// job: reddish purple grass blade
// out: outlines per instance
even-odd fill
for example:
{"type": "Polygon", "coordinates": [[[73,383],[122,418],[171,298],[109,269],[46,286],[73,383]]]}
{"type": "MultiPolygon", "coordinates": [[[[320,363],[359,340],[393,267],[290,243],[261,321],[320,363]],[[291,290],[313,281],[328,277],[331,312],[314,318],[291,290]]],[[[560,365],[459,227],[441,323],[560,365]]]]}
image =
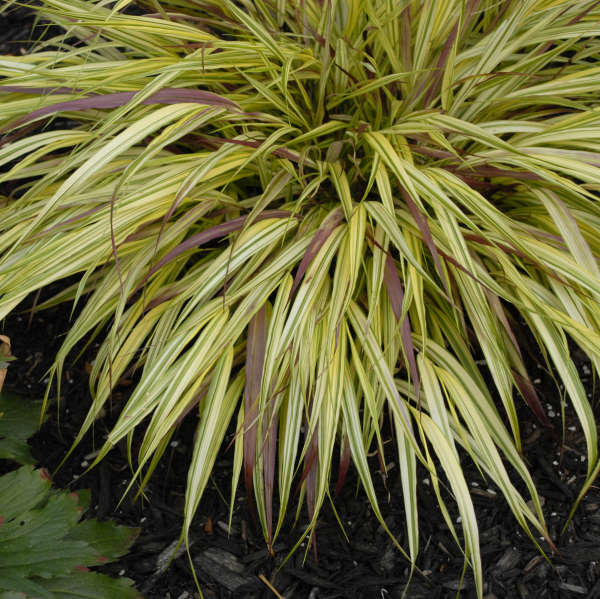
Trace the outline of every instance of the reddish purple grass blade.
{"type": "Polygon", "coordinates": [[[490,32],[495,30],[499,23],[507,12],[509,8],[512,4],[514,0],[505,0],[500,11],[496,15],[493,21],[491,21],[486,31],[485,30],[485,35],[489,34],[490,32]]]}
{"type": "Polygon", "coordinates": [[[410,9],[410,5],[405,7],[400,18],[402,33],[402,40],[399,48],[404,70],[408,70],[412,69],[412,50],[411,46],[412,34],[412,29],[410,9]]]}
{"type": "Polygon", "coordinates": [[[450,292],[443,270],[438,250],[435,244],[427,221],[410,195],[403,187],[401,191],[403,198],[416,223],[433,258],[436,269],[437,270],[447,295],[450,297],[450,292]]]}
{"type": "Polygon", "coordinates": [[[246,355],[246,375],[244,399],[244,420],[243,459],[245,486],[250,509],[252,516],[256,519],[256,510],[253,498],[253,473],[256,457],[257,431],[256,421],[258,414],[258,398],[261,390],[266,344],[266,310],[264,305],[249,322],[246,355]]]}
{"type": "MultiPolygon", "coordinates": [[[[469,181],[476,177],[503,177],[522,180],[542,180],[541,176],[534,173],[501,168],[489,166],[470,166],[468,170],[461,170],[458,166],[452,165],[447,165],[443,168],[463,179],[469,181]]],[[[421,144],[411,144],[407,146],[415,153],[439,159],[447,159],[456,160],[456,156],[450,152],[437,148],[432,148],[421,144]]],[[[464,152],[459,152],[464,155],[464,152]]]]}
{"type": "Polygon", "coordinates": [[[179,415],[176,421],[177,425],[181,424],[185,418],[193,408],[195,408],[198,404],[206,395],[208,393],[209,387],[208,383],[204,382],[201,386],[198,392],[192,399],[185,408],[183,412],[179,415]]]}
{"type": "MultiPolygon", "coordinates": [[[[466,240],[471,240],[483,245],[500,249],[506,253],[518,256],[529,261],[548,276],[558,281],[562,284],[568,285],[568,282],[561,277],[554,271],[543,264],[535,260],[532,256],[504,244],[495,242],[494,243],[477,234],[471,233],[464,233],[463,236],[466,240]]],[[[554,242],[560,247],[564,248],[564,241],[559,237],[540,230],[536,230],[533,234],[537,237],[542,237],[554,242]]],[[[456,265],[456,261],[443,254],[446,260],[456,265]]],[[[464,269],[459,266],[459,268],[464,269]]]]}
{"type": "Polygon", "coordinates": [[[482,286],[485,290],[489,290],[489,287],[475,275],[466,268],[450,255],[440,250],[441,256],[448,262],[454,266],[459,270],[467,275],[482,286]]]}
{"type": "MultiPolygon", "coordinates": [[[[195,235],[185,240],[162,257],[157,264],[153,266],[141,282],[136,291],[156,272],[163,266],[188,250],[201,246],[211,241],[222,237],[228,234],[241,229],[246,221],[247,216],[242,216],[214,226],[195,235]]],[[[256,217],[255,221],[265,220],[271,218],[285,218],[291,216],[290,211],[273,210],[263,212],[256,217]]]]}
{"type": "Polygon", "coordinates": [[[502,307],[499,297],[486,289],[485,291],[491,306],[505,330],[518,355],[516,367],[511,370],[516,384],[519,391],[538,420],[545,428],[552,429],[553,427],[544,410],[541,402],[524,366],[522,355],[517,339],[502,307]]]}
{"type": "MultiPolygon", "coordinates": [[[[224,143],[228,143],[257,149],[261,147],[263,142],[248,140],[244,140],[229,138],[222,138],[214,136],[202,135],[194,133],[189,135],[195,140],[203,144],[207,147],[215,149],[224,143]]],[[[272,151],[275,156],[288,159],[294,162],[298,163],[301,159],[299,154],[290,151],[285,148],[274,148],[272,151]]]]}
{"type": "MultiPolygon", "coordinates": [[[[437,63],[432,83],[425,96],[425,104],[428,105],[438,93],[442,82],[444,70],[454,42],[458,33],[459,22],[457,21],[445,43],[437,63]]],[[[468,28],[477,8],[480,4],[480,0],[469,0],[465,10],[465,18],[461,34],[468,28]]]]}
{"type": "Polygon", "coordinates": [[[344,432],[340,449],[340,455],[338,473],[334,496],[337,498],[342,490],[349,468],[351,455],[350,446],[348,442],[348,438],[346,432],[344,432]]]}
{"type": "Polygon", "coordinates": [[[412,379],[418,404],[420,409],[420,378],[416,362],[415,351],[414,345],[412,341],[410,319],[408,313],[402,319],[403,287],[399,277],[392,257],[388,254],[386,258],[384,277],[384,281],[392,306],[395,317],[401,328],[401,337],[405,355],[408,363],[410,375],[412,379]]]}
{"type": "MultiPolygon", "coordinates": [[[[310,445],[310,450],[309,454],[305,460],[306,490],[307,505],[309,520],[312,521],[315,513],[316,487],[318,470],[317,466],[318,462],[318,431],[315,429],[310,445]]],[[[314,528],[311,535],[311,543],[315,560],[318,561],[317,546],[317,540],[316,531],[314,528]]]]}
{"type": "Polygon", "coordinates": [[[155,297],[145,305],[143,310],[145,314],[162,303],[163,303],[177,297],[178,293],[171,290],[164,293],[160,295],[155,297]]]}
{"type": "Polygon", "coordinates": [[[520,373],[516,369],[512,369],[512,373],[519,391],[524,398],[527,404],[538,420],[546,429],[553,430],[553,426],[544,410],[539,397],[529,377],[520,373]]]}
{"type": "Polygon", "coordinates": [[[264,463],[263,472],[265,488],[265,506],[267,522],[267,529],[268,535],[267,544],[269,552],[273,555],[272,541],[273,527],[273,495],[275,471],[277,442],[278,426],[278,419],[273,410],[273,398],[269,405],[269,421],[264,423],[266,442],[264,449],[264,463]]]}
{"type": "Polygon", "coordinates": [[[300,284],[305,273],[320,249],[337,226],[342,221],[343,213],[340,207],[328,215],[313,237],[306,251],[295,275],[292,289],[289,296],[292,297],[300,284]]]}
{"type": "Polygon", "coordinates": [[[532,172],[526,172],[507,169],[502,169],[497,167],[485,166],[478,166],[467,171],[471,176],[494,177],[505,177],[514,179],[542,181],[542,177],[532,172]]]}
{"type": "Polygon", "coordinates": [[[426,106],[430,104],[431,101],[439,91],[441,85],[443,73],[446,64],[453,44],[457,36],[459,23],[457,21],[445,43],[437,63],[433,76],[433,80],[425,96],[424,102],[426,106]]]}
{"type": "Polygon", "coordinates": [[[600,0],[597,0],[596,2],[587,8],[578,15],[575,17],[570,21],[569,21],[568,25],[572,25],[575,24],[585,17],[585,16],[599,4],[600,4],[600,0]]]}
{"type": "MultiPolygon", "coordinates": [[[[582,19],[592,10],[599,4],[600,4],[600,0],[598,0],[593,4],[591,5],[575,17],[568,22],[568,25],[574,25],[582,19]]],[[[537,54],[543,54],[546,52],[554,45],[553,42],[549,42],[539,50],[537,54]]],[[[565,10],[569,9],[567,7],[565,10]]]]}
{"type": "Polygon", "coordinates": [[[488,298],[490,305],[500,321],[519,356],[522,360],[522,354],[515,335],[509,323],[504,310],[502,307],[499,297],[487,289],[484,289],[485,292],[488,298]]]}
{"type": "Polygon", "coordinates": [[[104,208],[106,204],[101,204],[103,205],[96,206],[77,215],[64,220],[33,236],[29,239],[33,240],[37,239],[54,231],[60,228],[65,227],[78,221],[104,208]]]}
{"type": "MultiPolygon", "coordinates": [[[[307,506],[309,518],[312,521],[314,515],[316,491],[316,482],[318,470],[318,429],[315,429],[309,443],[307,451],[304,458],[304,468],[296,489],[296,496],[300,491],[302,486],[306,481],[306,490],[307,506]]],[[[313,529],[311,540],[313,544],[315,559],[317,558],[316,535],[313,529]]],[[[310,428],[306,419],[304,421],[307,432],[310,428]]],[[[309,414],[312,410],[312,399],[309,404],[309,414]]]]}
{"type": "Polygon", "coordinates": [[[305,458],[304,463],[304,468],[296,490],[296,494],[299,492],[302,485],[304,483],[308,476],[309,471],[315,466],[315,463],[318,456],[318,451],[313,450],[312,443],[309,447],[309,450],[305,458]]]}
{"type": "MultiPolygon", "coordinates": [[[[39,118],[62,111],[74,111],[94,109],[110,109],[122,106],[130,102],[139,92],[119,92],[117,93],[93,95],[89,97],[65,101],[38,109],[20,118],[13,123],[0,128],[1,133],[39,118]]],[[[142,105],[163,104],[193,103],[219,106],[230,109],[241,110],[235,102],[211,92],[192,89],[167,88],[158,91],[142,101],[142,105]]],[[[2,86],[0,91],[17,91],[23,93],[41,93],[40,88],[24,88],[13,86],[2,86]]],[[[49,88],[46,94],[60,93],[49,88]]],[[[63,88],[57,88],[65,93],[63,88]]],[[[77,93],[76,89],[70,93],[77,93]]]]}

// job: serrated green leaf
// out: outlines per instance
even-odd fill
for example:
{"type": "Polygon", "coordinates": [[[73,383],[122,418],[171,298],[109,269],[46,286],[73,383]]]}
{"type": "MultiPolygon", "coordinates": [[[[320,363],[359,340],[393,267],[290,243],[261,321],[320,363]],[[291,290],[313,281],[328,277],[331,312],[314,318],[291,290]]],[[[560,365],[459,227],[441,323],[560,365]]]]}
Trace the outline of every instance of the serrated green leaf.
{"type": "Polygon", "coordinates": [[[89,494],[52,491],[49,478],[40,471],[26,466],[0,477],[0,591],[23,592],[28,596],[58,599],[69,596],[108,599],[116,592],[125,597],[141,597],[128,580],[116,580],[100,574],[83,571],[89,566],[104,564],[124,554],[138,534],[138,530],[115,526],[109,522],[100,523],[95,520],[80,521],[89,500],[89,494]]]}
{"type": "Polygon", "coordinates": [[[11,395],[4,391],[0,395],[0,459],[9,459],[24,464],[32,464],[34,460],[26,441],[36,432],[40,424],[41,402],[33,402],[27,399],[11,395]]]}

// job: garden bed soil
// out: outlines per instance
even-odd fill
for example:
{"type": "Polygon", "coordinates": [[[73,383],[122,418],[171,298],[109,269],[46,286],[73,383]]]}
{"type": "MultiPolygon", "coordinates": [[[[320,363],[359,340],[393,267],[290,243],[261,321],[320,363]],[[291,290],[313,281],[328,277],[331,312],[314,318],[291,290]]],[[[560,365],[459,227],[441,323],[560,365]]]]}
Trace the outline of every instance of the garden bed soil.
{"type": "MultiPolygon", "coordinates": [[[[356,477],[351,472],[335,505],[343,530],[330,506],[325,506],[317,529],[317,553],[302,546],[284,563],[308,521],[305,508],[295,525],[290,516],[270,556],[249,514],[243,490],[239,488],[230,530],[228,524],[232,453],[224,446],[192,526],[190,558],[185,552],[168,563],[181,531],[186,477],[194,426],[192,415],[181,425],[141,500],[121,499],[131,475],[124,451],[116,447],[98,467],[85,472],[132,388],[132,381],[120,381],[112,399],[112,407],[59,469],[55,471],[68,450],[90,405],[88,374],[98,343],[93,341],[78,360],[66,362],[60,403],[51,403],[46,423],[31,441],[38,464],[52,471],[56,486],[92,490],[92,506],[88,515],[140,528],[140,535],[128,556],[101,569],[108,574],[131,577],[146,598],[190,599],[198,596],[189,564],[191,558],[205,598],[246,597],[250,599],[285,597],[291,599],[378,598],[436,599],[475,596],[471,571],[463,572],[463,556],[442,517],[426,472],[419,476],[420,542],[418,569],[411,576],[409,566],[375,518],[362,491],[357,491],[356,477]]],[[[545,559],[514,519],[504,499],[466,458],[463,464],[479,521],[486,599],[600,598],[600,490],[595,484],[564,531],[563,527],[585,475],[584,440],[573,414],[567,411],[562,438],[559,395],[553,377],[532,358],[529,366],[539,394],[558,430],[558,439],[544,433],[527,410],[522,410],[524,452],[542,499],[550,533],[558,551],[554,553],[541,541],[549,559],[545,559]]],[[[45,394],[47,371],[70,324],[70,306],[61,306],[31,315],[27,310],[35,298],[30,298],[4,322],[2,333],[10,336],[17,361],[10,367],[5,388],[23,395],[23,401],[38,400],[45,394]]],[[[384,520],[401,544],[405,544],[404,512],[400,482],[391,449],[386,457],[391,466],[387,479],[375,474],[384,520]]],[[[30,37],[30,16],[19,10],[0,16],[0,53],[21,53],[30,37]]],[[[574,351],[576,362],[597,412],[599,397],[586,357],[574,351]]],[[[372,458],[373,473],[378,471],[377,458],[372,458]]]]}

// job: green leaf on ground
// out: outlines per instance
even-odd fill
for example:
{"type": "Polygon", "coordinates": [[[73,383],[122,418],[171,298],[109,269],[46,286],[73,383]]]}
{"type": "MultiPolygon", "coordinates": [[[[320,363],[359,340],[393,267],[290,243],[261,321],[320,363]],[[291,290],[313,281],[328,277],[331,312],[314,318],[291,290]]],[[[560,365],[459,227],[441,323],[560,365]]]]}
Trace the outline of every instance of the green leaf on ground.
{"type": "Polygon", "coordinates": [[[7,459],[15,461],[21,464],[33,464],[34,460],[31,454],[27,441],[38,429],[41,411],[41,402],[32,401],[9,394],[5,392],[0,392],[0,459],[7,459]]]}
{"type": "Polygon", "coordinates": [[[133,587],[130,579],[114,579],[102,574],[88,571],[88,567],[107,563],[126,553],[140,531],[110,523],[93,520],[79,521],[89,503],[89,492],[55,491],[45,470],[35,470],[30,465],[0,477],[0,599],[16,597],[42,597],[50,599],[81,598],[92,599],[133,598],[142,597],[133,587]]]}

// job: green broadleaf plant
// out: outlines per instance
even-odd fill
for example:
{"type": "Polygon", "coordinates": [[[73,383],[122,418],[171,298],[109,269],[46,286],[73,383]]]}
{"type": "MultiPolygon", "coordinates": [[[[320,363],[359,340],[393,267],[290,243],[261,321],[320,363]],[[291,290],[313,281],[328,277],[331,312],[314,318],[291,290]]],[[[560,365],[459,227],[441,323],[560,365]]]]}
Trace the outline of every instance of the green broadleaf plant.
{"type": "Polygon", "coordinates": [[[0,59],[1,182],[12,186],[0,210],[0,317],[14,309],[30,292],[75,274],[79,281],[39,307],[62,301],[84,302],[51,371],[59,386],[62,367],[74,346],[108,328],[91,373],[92,404],[77,441],[83,437],[110,398],[112,385],[133,368],[140,377],[97,459],[126,438],[135,475],[145,482],[184,416],[199,420],[186,497],[185,538],[228,426],[236,424],[234,486],[242,474],[269,547],[280,532],[291,491],[299,483],[310,513],[306,535],[313,535],[317,516],[329,494],[336,439],[350,456],[377,517],[382,520],[366,455],[374,448],[399,466],[406,517],[406,554],[413,563],[419,554],[417,467],[426,468],[451,532],[459,539],[440,489],[447,482],[462,517],[465,557],[472,565],[479,595],[482,587],[476,516],[459,461],[466,453],[501,491],[519,523],[533,539],[547,534],[539,498],[521,453],[519,403],[525,402],[546,427],[549,422],[529,377],[521,346],[528,335],[559,379],[580,422],[587,446],[587,489],[599,470],[596,421],[569,352],[569,342],[581,347],[597,371],[600,364],[600,204],[599,4],[594,0],[332,0],[326,4],[312,0],[174,0],[132,2],[42,0],[32,8],[66,31],[23,56],[0,59]],[[382,418],[390,417],[397,456],[383,446],[382,418]],[[133,456],[132,433],[141,426],[144,438],[133,456]],[[489,376],[485,378],[478,365],[483,358],[489,376]]]}
{"type": "Polygon", "coordinates": [[[41,401],[29,401],[0,390],[0,459],[12,460],[21,464],[34,464],[35,460],[31,454],[27,440],[37,432],[40,422],[41,401]]]}
{"type": "MultiPolygon", "coordinates": [[[[125,554],[138,535],[139,530],[92,519],[80,521],[82,514],[89,508],[90,491],[69,492],[52,490],[49,473],[44,469],[34,470],[32,466],[34,462],[27,441],[38,429],[41,403],[14,396],[2,391],[6,367],[0,374],[0,459],[26,464],[19,469],[0,476],[0,599],[24,599],[28,598],[61,599],[66,596],[76,599],[137,599],[142,597],[133,587],[131,580],[124,578],[116,579],[97,572],[91,572],[88,567],[105,564],[125,554]]],[[[10,339],[1,335],[0,354],[10,361],[10,339]]]]}
{"type": "Polygon", "coordinates": [[[96,566],[115,560],[126,552],[137,536],[138,530],[94,520],[79,521],[82,514],[89,506],[90,495],[88,491],[69,492],[52,490],[50,478],[45,470],[35,470],[30,466],[24,466],[0,477],[0,596],[28,598],[61,599],[68,596],[74,599],[111,599],[115,597],[126,599],[137,599],[142,597],[133,587],[131,580],[124,578],[112,578],[101,573],[89,571],[88,566],[96,566]]]}
{"type": "Polygon", "coordinates": [[[15,395],[2,391],[10,363],[16,359],[11,353],[11,343],[10,338],[0,334],[0,459],[13,461],[22,465],[33,464],[35,460],[31,454],[27,441],[38,429],[40,422],[39,416],[42,402],[27,401],[15,395]]]}

